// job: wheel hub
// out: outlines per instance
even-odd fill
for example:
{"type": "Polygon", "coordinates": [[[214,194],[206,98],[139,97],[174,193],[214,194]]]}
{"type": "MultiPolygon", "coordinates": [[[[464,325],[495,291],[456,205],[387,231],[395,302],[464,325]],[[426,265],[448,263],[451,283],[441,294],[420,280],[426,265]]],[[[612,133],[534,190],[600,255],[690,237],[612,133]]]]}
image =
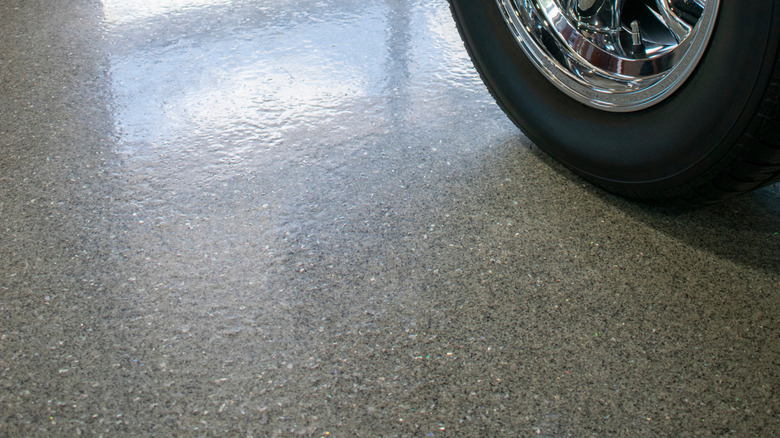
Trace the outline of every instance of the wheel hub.
{"type": "Polygon", "coordinates": [[[589,106],[616,112],[636,111],[647,108],[666,98],[688,79],[704,53],[713,30],[720,0],[496,0],[510,29],[521,47],[540,71],[554,84],[569,96],[589,106]]]}

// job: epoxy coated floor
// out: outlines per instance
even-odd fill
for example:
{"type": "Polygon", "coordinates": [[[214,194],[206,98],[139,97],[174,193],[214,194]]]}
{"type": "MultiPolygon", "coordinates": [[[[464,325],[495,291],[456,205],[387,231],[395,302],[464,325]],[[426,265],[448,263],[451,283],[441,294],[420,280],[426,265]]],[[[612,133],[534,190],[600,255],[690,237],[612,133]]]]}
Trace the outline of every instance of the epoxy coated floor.
{"type": "Polygon", "coordinates": [[[474,72],[443,0],[132,0],[4,0],[0,10],[0,436],[674,436],[777,436],[780,430],[780,190],[777,185],[718,207],[670,213],[630,203],[589,186],[543,155],[502,115],[474,72]]]}

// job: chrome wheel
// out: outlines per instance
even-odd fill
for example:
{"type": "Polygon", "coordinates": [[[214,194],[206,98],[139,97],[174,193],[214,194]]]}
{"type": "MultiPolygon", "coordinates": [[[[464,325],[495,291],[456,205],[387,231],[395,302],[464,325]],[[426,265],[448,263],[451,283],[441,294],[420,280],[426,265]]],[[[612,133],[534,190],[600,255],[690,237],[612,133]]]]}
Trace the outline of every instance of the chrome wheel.
{"type": "Polygon", "coordinates": [[[720,0],[496,0],[506,22],[521,48],[543,74],[567,95],[589,106],[613,112],[625,112],[641,110],[657,104],[678,89],[692,73],[705,51],[714,27],[720,0]]]}

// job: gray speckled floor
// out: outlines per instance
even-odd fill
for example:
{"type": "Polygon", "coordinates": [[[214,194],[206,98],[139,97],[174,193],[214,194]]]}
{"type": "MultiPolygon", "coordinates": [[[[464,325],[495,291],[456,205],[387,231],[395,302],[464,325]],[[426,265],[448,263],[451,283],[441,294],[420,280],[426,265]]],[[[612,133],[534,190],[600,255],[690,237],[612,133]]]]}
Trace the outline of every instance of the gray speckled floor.
{"type": "Polygon", "coordinates": [[[695,211],[671,213],[625,202],[583,183],[539,152],[502,115],[470,66],[444,1],[250,0],[9,0],[0,2],[0,434],[4,436],[456,436],[705,436],[710,435],[765,436],[780,435],[780,189],[775,185],[728,204],[695,211]]]}

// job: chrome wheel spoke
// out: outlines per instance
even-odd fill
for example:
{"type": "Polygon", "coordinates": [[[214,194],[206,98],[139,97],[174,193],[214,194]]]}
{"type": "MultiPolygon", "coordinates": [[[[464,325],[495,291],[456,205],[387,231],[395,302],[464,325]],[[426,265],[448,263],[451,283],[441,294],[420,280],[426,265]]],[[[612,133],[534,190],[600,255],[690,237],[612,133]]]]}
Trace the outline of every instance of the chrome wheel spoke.
{"type": "Polygon", "coordinates": [[[604,32],[615,32],[620,31],[621,27],[621,11],[624,0],[565,0],[566,4],[562,4],[563,8],[568,11],[567,15],[574,18],[578,25],[592,30],[604,32]]]}
{"type": "Polygon", "coordinates": [[[673,9],[668,0],[654,0],[659,12],[652,11],[653,13],[674,37],[678,44],[682,42],[690,33],[692,27],[681,18],[677,14],[673,9]]]}
{"type": "Polygon", "coordinates": [[[619,29],[621,22],[621,15],[623,7],[624,1],[625,0],[614,0],[613,3],[613,21],[617,26],[619,29]]]}

